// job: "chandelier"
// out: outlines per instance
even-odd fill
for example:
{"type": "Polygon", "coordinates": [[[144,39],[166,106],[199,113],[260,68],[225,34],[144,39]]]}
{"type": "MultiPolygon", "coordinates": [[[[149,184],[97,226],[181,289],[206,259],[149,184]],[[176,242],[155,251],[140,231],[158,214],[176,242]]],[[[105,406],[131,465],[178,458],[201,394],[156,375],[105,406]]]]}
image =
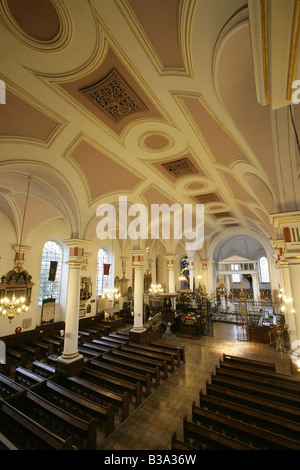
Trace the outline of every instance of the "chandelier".
{"type": "Polygon", "coordinates": [[[1,299],[0,302],[0,314],[8,318],[10,323],[14,317],[20,313],[27,311],[28,311],[28,307],[25,303],[25,299],[24,297],[16,298],[14,294],[11,300],[6,297],[1,299]]]}
{"type": "Polygon", "coordinates": [[[150,289],[149,290],[150,293],[153,294],[157,294],[163,292],[163,288],[162,288],[161,284],[152,284],[150,289]]]}
{"type": "Polygon", "coordinates": [[[108,300],[113,302],[118,301],[118,300],[121,296],[120,292],[119,294],[119,289],[115,288],[113,289],[107,289],[105,290],[103,298],[108,299],[108,300]]]}
{"type": "Polygon", "coordinates": [[[1,278],[2,283],[4,286],[4,282],[8,283],[7,292],[10,291],[9,299],[5,294],[0,298],[0,315],[8,318],[10,323],[15,316],[21,313],[29,310],[25,297],[23,295],[28,293],[27,288],[29,282],[32,286],[31,280],[31,276],[24,270],[21,258],[21,254],[22,238],[24,226],[26,210],[28,201],[29,191],[31,181],[31,177],[28,177],[28,183],[23,216],[21,225],[19,246],[18,255],[15,260],[15,265],[13,270],[8,273],[8,275],[1,278]],[[16,297],[18,290],[21,290],[20,295],[16,297]]]}

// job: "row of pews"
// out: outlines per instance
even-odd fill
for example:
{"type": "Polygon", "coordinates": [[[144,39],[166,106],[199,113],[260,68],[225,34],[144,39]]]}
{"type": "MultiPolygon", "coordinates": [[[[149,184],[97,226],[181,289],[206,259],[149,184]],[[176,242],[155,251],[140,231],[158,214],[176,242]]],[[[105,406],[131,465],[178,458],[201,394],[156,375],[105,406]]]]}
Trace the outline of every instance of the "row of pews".
{"type": "Polygon", "coordinates": [[[35,345],[37,349],[26,356],[26,361],[15,361],[13,373],[0,375],[0,449],[57,450],[70,450],[95,449],[137,407],[185,360],[184,348],[170,345],[159,340],[147,345],[141,345],[130,341],[129,332],[119,331],[114,333],[82,330],[78,339],[78,348],[84,359],[84,368],[75,376],[67,376],[57,371],[56,364],[64,343],[56,344],[52,342],[63,338],[49,337],[39,339],[49,346],[41,350],[39,344],[35,345]]]}
{"type": "Polygon", "coordinates": [[[206,383],[206,393],[200,392],[198,407],[194,401],[192,407],[192,419],[183,418],[183,440],[178,439],[176,431],[172,437],[171,444],[172,450],[300,450],[300,381],[294,376],[276,373],[275,364],[223,354],[215,373],[211,375],[211,380],[206,383]]]}

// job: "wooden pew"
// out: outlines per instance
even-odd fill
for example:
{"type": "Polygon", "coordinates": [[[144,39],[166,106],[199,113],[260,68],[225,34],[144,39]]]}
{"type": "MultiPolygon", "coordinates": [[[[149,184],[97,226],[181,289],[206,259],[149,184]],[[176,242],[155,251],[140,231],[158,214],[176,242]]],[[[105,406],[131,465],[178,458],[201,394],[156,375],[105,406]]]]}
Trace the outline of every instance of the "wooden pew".
{"type": "Polygon", "coordinates": [[[140,405],[142,401],[142,391],[140,382],[138,381],[135,383],[128,382],[124,380],[120,380],[112,376],[85,367],[81,373],[80,376],[88,381],[104,387],[108,389],[122,394],[122,393],[127,392],[130,396],[134,397],[136,408],[140,405]]]}
{"type": "Polygon", "coordinates": [[[80,347],[78,347],[78,350],[80,354],[84,356],[84,358],[90,359],[88,358],[94,358],[98,356],[102,352],[100,351],[94,350],[86,348],[80,347]]]}
{"type": "Polygon", "coordinates": [[[62,338],[57,339],[45,336],[41,337],[39,340],[47,345],[52,345],[53,349],[53,352],[55,352],[59,354],[62,352],[64,342],[62,338]]]}
{"type": "Polygon", "coordinates": [[[87,398],[92,401],[100,404],[107,407],[111,403],[113,406],[113,410],[117,412],[121,409],[121,414],[122,420],[126,419],[129,415],[129,397],[128,392],[123,392],[122,395],[111,391],[89,382],[86,380],[79,377],[68,377],[63,383],[67,388],[76,393],[87,398]]]}
{"type": "Polygon", "coordinates": [[[92,344],[100,346],[110,348],[108,349],[112,349],[118,346],[120,344],[113,341],[104,340],[102,336],[100,340],[96,339],[95,338],[92,342],[92,344]]]}
{"type": "Polygon", "coordinates": [[[9,376],[11,373],[11,362],[10,358],[6,356],[4,364],[0,364],[0,373],[6,376],[9,376]]]}
{"type": "Polygon", "coordinates": [[[293,421],[299,422],[300,414],[300,410],[297,408],[291,406],[265,399],[260,397],[252,396],[248,394],[218,386],[213,384],[207,383],[206,388],[207,394],[222,398],[227,400],[246,405],[262,412],[266,412],[272,414],[276,416],[280,416],[288,420],[293,421]]]}
{"type": "Polygon", "coordinates": [[[39,340],[31,340],[31,341],[26,344],[28,344],[33,347],[39,347],[41,352],[43,356],[47,356],[49,354],[53,354],[53,346],[50,342],[49,344],[43,342],[39,340]]]}
{"type": "Polygon", "coordinates": [[[280,380],[275,380],[254,375],[247,373],[243,373],[242,371],[238,371],[216,367],[216,376],[229,377],[233,379],[244,381],[242,382],[246,383],[250,383],[280,391],[284,393],[289,393],[294,394],[299,397],[300,393],[300,385],[293,384],[280,380]]]}
{"type": "Polygon", "coordinates": [[[17,367],[15,371],[15,382],[27,388],[29,388],[37,383],[41,383],[42,381],[47,380],[39,375],[38,375],[27,369],[21,367],[17,367]]]}
{"type": "Polygon", "coordinates": [[[10,359],[11,363],[17,366],[20,365],[24,367],[26,367],[27,362],[26,355],[26,354],[23,350],[22,352],[15,350],[12,348],[7,348],[6,351],[6,357],[7,355],[10,359]]]}
{"type": "Polygon", "coordinates": [[[151,345],[159,347],[159,348],[171,350],[180,352],[181,359],[184,363],[185,361],[185,348],[181,346],[174,345],[167,342],[164,342],[156,340],[157,341],[151,341],[150,344],[151,345]]]}
{"type": "Polygon", "coordinates": [[[171,440],[171,448],[172,450],[181,451],[197,451],[198,449],[189,444],[184,442],[184,441],[178,439],[177,437],[177,433],[175,431],[172,435],[171,440]]]}
{"type": "Polygon", "coordinates": [[[49,365],[39,361],[34,361],[32,364],[32,371],[37,374],[45,378],[49,378],[54,375],[55,375],[56,372],[55,367],[49,365]]]}
{"type": "Polygon", "coordinates": [[[208,446],[210,450],[255,450],[255,448],[251,446],[241,442],[205,427],[188,420],[186,416],[184,418],[183,426],[184,442],[190,444],[192,440],[192,444],[195,447],[201,450],[209,450],[205,447],[208,446]]]}
{"type": "MultiPolygon", "coordinates": [[[[86,421],[77,417],[73,414],[67,412],[61,408],[54,405],[30,390],[26,390],[7,399],[6,402],[16,408],[22,413],[50,431],[64,439],[71,435],[74,444],[79,449],[85,449],[90,450],[94,449],[96,445],[97,423],[96,419],[91,419],[90,421],[86,421]]],[[[45,382],[38,384],[34,387],[42,386],[45,382]]]]}
{"type": "Polygon", "coordinates": [[[277,372],[269,371],[249,366],[233,363],[220,361],[219,366],[220,368],[233,370],[265,378],[274,380],[281,381],[299,386],[300,380],[293,376],[285,374],[281,374],[277,372]]]}
{"type": "Polygon", "coordinates": [[[113,342],[111,343],[116,343],[117,345],[124,344],[128,341],[122,338],[118,338],[115,334],[111,334],[107,336],[101,336],[101,340],[104,341],[113,342]]]}
{"type": "Polygon", "coordinates": [[[162,376],[165,380],[168,376],[168,366],[166,361],[163,361],[152,358],[152,359],[139,355],[137,352],[133,354],[132,352],[128,352],[123,350],[118,348],[111,351],[111,355],[122,358],[127,361],[128,361],[147,366],[154,366],[158,367],[162,374],[162,376]]]}
{"type": "Polygon", "coordinates": [[[296,395],[288,393],[282,393],[282,391],[278,391],[262,386],[256,384],[246,383],[242,381],[234,379],[230,377],[224,377],[217,375],[212,374],[211,379],[211,383],[218,385],[222,387],[231,389],[239,391],[255,396],[264,398],[268,400],[285,404],[298,408],[300,408],[300,397],[296,395]]]}
{"type": "Polygon", "coordinates": [[[129,331],[119,330],[118,331],[117,329],[116,334],[120,336],[128,339],[129,340],[130,335],[129,331]]]}
{"type": "Polygon", "coordinates": [[[260,450],[300,450],[300,443],[296,441],[260,428],[220,414],[209,410],[205,410],[198,407],[193,402],[192,409],[192,419],[194,423],[200,424],[210,427],[218,432],[228,434],[232,436],[236,439],[252,446],[260,450]]]}
{"type": "Polygon", "coordinates": [[[248,423],[248,424],[252,424],[267,430],[290,438],[299,442],[300,440],[300,425],[297,423],[278,416],[277,416],[251,408],[246,405],[236,403],[236,402],[227,400],[200,392],[200,407],[217,412],[248,423]]]}
{"type": "Polygon", "coordinates": [[[99,327],[97,329],[97,327],[95,328],[85,327],[84,330],[85,331],[88,333],[90,332],[92,336],[92,339],[100,339],[101,333],[101,331],[99,327]]]}
{"type": "Polygon", "coordinates": [[[92,337],[92,333],[93,332],[89,331],[83,329],[80,329],[78,333],[79,333],[79,335],[83,337],[85,342],[91,342],[93,338],[92,337]]]}
{"type": "Polygon", "coordinates": [[[104,363],[102,360],[99,359],[95,360],[91,360],[89,363],[89,368],[95,369],[95,370],[104,372],[119,378],[119,379],[127,381],[133,383],[139,382],[145,390],[145,396],[148,397],[151,393],[151,378],[149,373],[145,373],[143,374],[134,372],[109,364],[104,363]]]}
{"type": "Polygon", "coordinates": [[[123,343],[125,343],[129,341],[129,336],[128,334],[124,335],[117,332],[116,333],[112,333],[108,335],[103,335],[106,336],[118,339],[123,341],[123,343]]]}
{"type": "Polygon", "coordinates": [[[157,347],[147,345],[141,345],[137,343],[130,342],[125,346],[130,347],[139,350],[150,352],[154,354],[158,354],[162,356],[165,356],[166,360],[168,358],[173,358],[174,364],[175,362],[178,367],[181,363],[181,356],[179,351],[175,352],[176,351],[167,351],[166,349],[162,349],[157,347]]]}
{"type": "Polygon", "coordinates": [[[13,380],[7,377],[2,374],[0,374],[0,397],[4,399],[17,393],[24,390],[24,388],[22,387],[13,380]]]}
{"type": "Polygon", "coordinates": [[[111,350],[111,346],[109,345],[98,343],[94,343],[93,341],[90,343],[83,343],[82,347],[89,350],[93,350],[98,351],[98,353],[102,352],[106,352],[111,350]]]}
{"type": "Polygon", "coordinates": [[[243,365],[247,365],[252,367],[265,369],[271,371],[276,371],[275,364],[275,363],[264,362],[237,356],[230,355],[223,353],[223,361],[226,362],[231,362],[243,365]]]}
{"type": "Polygon", "coordinates": [[[174,356],[163,355],[156,353],[152,352],[151,350],[147,350],[147,346],[145,349],[138,348],[135,348],[129,345],[124,345],[126,346],[121,346],[121,350],[124,351],[133,353],[136,352],[139,356],[143,356],[147,358],[152,358],[155,360],[166,361],[169,367],[172,373],[175,369],[174,356]]]}
{"type": "Polygon", "coordinates": [[[160,384],[160,374],[159,367],[157,366],[152,367],[141,365],[131,362],[127,360],[122,360],[112,355],[112,352],[104,353],[101,357],[101,362],[106,362],[106,363],[125,370],[141,374],[149,374],[152,379],[153,379],[155,388],[157,388],[160,384]]]}
{"type": "Polygon", "coordinates": [[[0,434],[0,450],[19,450],[14,444],[1,433],[0,434]]]}
{"type": "Polygon", "coordinates": [[[22,352],[24,351],[26,355],[26,357],[29,362],[33,362],[35,360],[40,360],[41,358],[41,352],[39,347],[33,347],[25,343],[26,344],[18,344],[14,345],[14,349],[18,350],[18,351],[22,352]]]}
{"type": "Polygon", "coordinates": [[[0,400],[0,429],[2,434],[6,440],[1,440],[11,449],[11,445],[15,447],[19,450],[74,450],[73,441],[71,436],[69,436],[64,439],[46,429],[35,421],[30,418],[5,401],[0,400]]]}
{"type": "Polygon", "coordinates": [[[99,421],[101,427],[105,426],[104,433],[107,437],[114,429],[114,417],[112,405],[108,404],[104,406],[93,402],[84,398],[62,386],[50,380],[48,380],[34,386],[32,389],[34,393],[70,413],[88,422],[93,419],[99,421]]]}

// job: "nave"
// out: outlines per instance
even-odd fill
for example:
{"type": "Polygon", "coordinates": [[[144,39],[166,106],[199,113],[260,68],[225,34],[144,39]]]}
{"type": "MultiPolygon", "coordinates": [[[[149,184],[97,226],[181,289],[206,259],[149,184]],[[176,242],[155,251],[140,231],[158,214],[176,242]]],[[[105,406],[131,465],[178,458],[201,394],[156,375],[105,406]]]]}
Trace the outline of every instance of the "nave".
{"type": "Polygon", "coordinates": [[[99,450],[170,450],[170,445],[173,432],[177,432],[177,438],[183,440],[183,418],[186,414],[189,420],[192,416],[192,401],[199,405],[199,391],[205,391],[206,385],[224,353],[257,360],[275,363],[276,371],[283,374],[290,374],[289,354],[275,351],[275,349],[266,344],[241,341],[237,341],[236,325],[214,322],[214,336],[203,336],[198,340],[179,338],[174,335],[169,337],[164,335],[164,341],[185,346],[185,362],[165,381],[159,387],[148,399],[99,446],[99,450]]]}

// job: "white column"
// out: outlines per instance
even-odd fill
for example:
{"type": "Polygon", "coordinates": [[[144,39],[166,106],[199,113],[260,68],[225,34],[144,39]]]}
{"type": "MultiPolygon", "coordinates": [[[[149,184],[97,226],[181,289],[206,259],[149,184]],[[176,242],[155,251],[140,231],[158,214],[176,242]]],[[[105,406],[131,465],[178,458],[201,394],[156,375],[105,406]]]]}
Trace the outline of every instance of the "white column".
{"type": "Polygon", "coordinates": [[[134,268],[134,321],[134,325],[132,331],[136,332],[140,332],[145,331],[143,324],[143,304],[144,282],[144,250],[135,250],[132,255],[132,265],[134,268]]]}
{"type": "Polygon", "coordinates": [[[214,270],[215,272],[214,265],[214,261],[208,261],[207,265],[208,267],[208,277],[207,292],[210,297],[215,297],[216,292],[215,291],[215,279],[214,270]]]}
{"type": "Polygon", "coordinates": [[[189,269],[190,289],[192,292],[194,289],[194,259],[192,259],[188,258],[189,269]]]}
{"type": "Polygon", "coordinates": [[[252,273],[252,279],[253,293],[253,297],[254,301],[257,301],[260,296],[260,290],[259,286],[258,273],[254,273],[253,275],[252,273]]]}
{"type": "Polygon", "coordinates": [[[300,274],[300,260],[295,258],[288,261],[289,265],[289,271],[291,290],[291,296],[293,300],[293,307],[295,311],[295,319],[296,339],[300,340],[300,290],[299,286],[300,274]]]}
{"type": "MultiPolygon", "coordinates": [[[[290,275],[288,263],[283,261],[279,261],[279,266],[281,278],[281,284],[283,292],[281,294],[285,295],[288,298],[293,298],[291,287],[290,275]]],[[[294,307],[293,302],[285,304],[286,310],[284,313],[286,321],[288,325],[290,337],[290,341],[291,343],[297,339],[296,331],[295,316],[293,312],[294,307]]]]}
{"type": "MultiPolygon", "coordinates": [[[[165,256],[166,260],[167,258],[168,281],[168,292],[171,293],[176,293],[176,282],[175,273],[176,275],[175,267],[176,259],[176,255],[169,255],[165,256]]],[[[175,310],[176,308],[176,298],[171,299],[172,308],[175,310]]]]}
{"type": "Polygon", "coordinates": [[[67,299],[65,325],[64,349],[62,354],[58,359],[66,362],[72,362],[82,358],[78,351],[78,339],[79,319],[80,297],[81,265],[85,262],[84,255],[84,248],[90,243],[85,240],[71,239],[63,241],[70,248],[69,259],[67,263],[69,267],[67,299]]]}

